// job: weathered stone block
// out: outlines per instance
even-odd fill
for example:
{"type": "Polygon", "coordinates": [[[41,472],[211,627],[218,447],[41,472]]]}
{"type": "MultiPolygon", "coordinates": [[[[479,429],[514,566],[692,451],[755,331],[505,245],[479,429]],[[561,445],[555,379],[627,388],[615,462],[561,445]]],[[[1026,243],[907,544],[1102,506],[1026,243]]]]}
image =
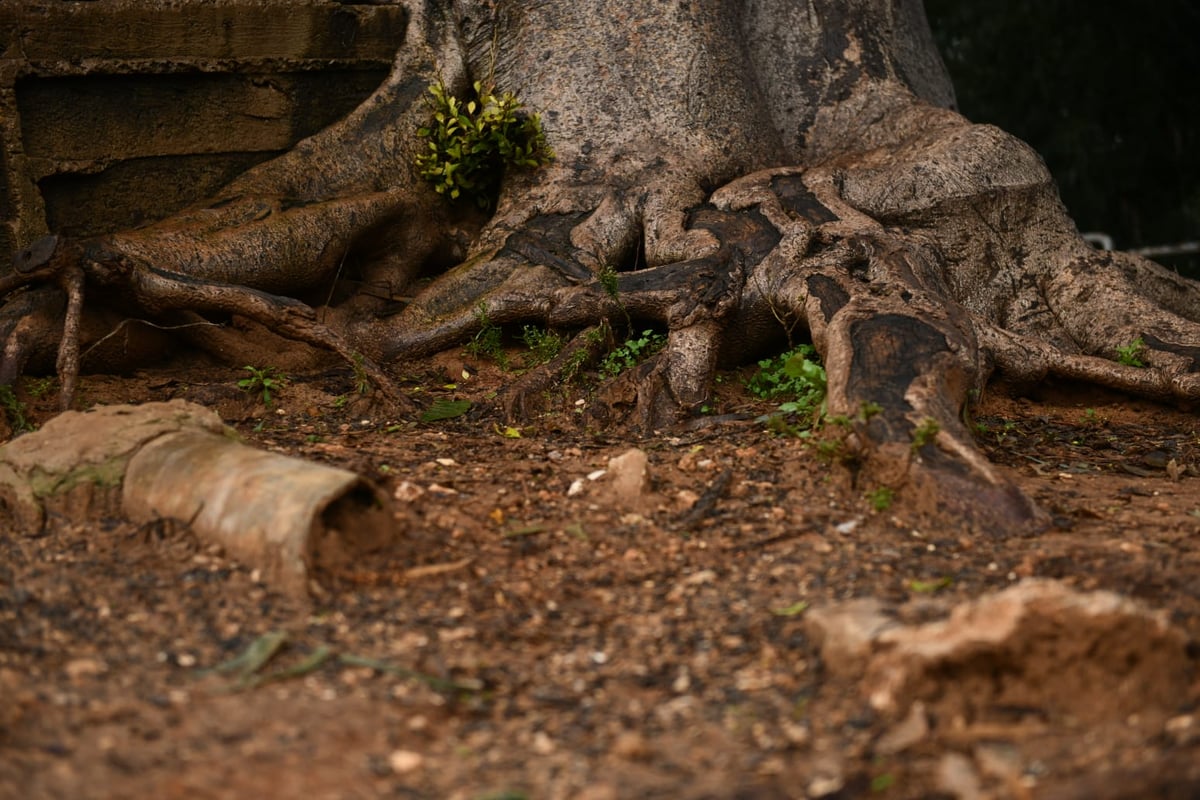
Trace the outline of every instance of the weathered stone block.
{"type": "Polygon", "coordinates": [[[242,171],[285,150],[351,111],[383,80],[404,36],[406,16],[402,6],[386,3],[346,3],[329,0],[104,0],[96,2],[32,2],[0,5],[0,259],[6,262],[14,251],[51,230],[78,236],[143,224],[206,197],[242,171]]]}

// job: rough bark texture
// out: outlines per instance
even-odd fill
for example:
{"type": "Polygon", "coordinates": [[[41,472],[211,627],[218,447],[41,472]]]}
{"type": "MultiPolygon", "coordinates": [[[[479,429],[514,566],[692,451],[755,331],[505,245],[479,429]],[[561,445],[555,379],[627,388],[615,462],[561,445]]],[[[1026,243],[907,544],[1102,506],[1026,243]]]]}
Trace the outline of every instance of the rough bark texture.
{"type": "MultiPolygon", "coordinates": [[[[57,366],[67,379],[78,367],[79,308],[93,295],[116,309],[185,323],[197,313],[247,316],[281,335],[350,355],[360,352],[381,387],[388,379],[375,362],[394,362],[456,344],[477,331],[481,303],[492,322],[538,321],[564,329],[632,319],[657,322],[669,330],[666,350],[638,373],[638,419],[647,430],[674,424],[702,405],[717,360],[744,361],[783,339],[785,328],[808,332],[829,373],[828,412],[855,420],[846,458],[858,479],[894,487],[925,485],[937,508],[991,531],[1013,531],[1039,522],[1039,511],[982,458],[962,420],[964,406],[995,372],[1026,384],[1054,374],[1161,399],[1200,398],[1200,286],[1140,258],[1095,252],[1078,236],[1038,155],[996,127],[973,125],[953,111],[953,94],[917,0],[837,1],[719,0],[636,7],[614,0],[548,3],[433,0],[413,4],[410,26],[392,74],[371,99],[343,121],[237,179],[210,202],[142,229],[81,242],[46,241],[24,252],[0,287],[6,293],[34,283],[60,287],[13,295],[5,312],[2,378],[10,380],[60,339],[64,292],[68,300],[57,366]],[[507,175],[491,219],[447,207],[416,175],[417,129],[429,118],[424,89],[439,78],[458,91],[472,80],[494,80],[541,114],[557,159],[546,168],[507,175]],[[1142,340],[1144,368],[1115,362],[1116,348],[1142,340]],[[415,278],[452,266],[408,301],[415,278]],[[931,420],[939,431],[930,443],[913,436],[931,420]],[[618,270],[616,293],[599,277],[618,270]],[[330,304],[320,316],[299,300],[330,304]]],[[[191,338],[243,363],[252,341],[198,327],[191,338]]]]}

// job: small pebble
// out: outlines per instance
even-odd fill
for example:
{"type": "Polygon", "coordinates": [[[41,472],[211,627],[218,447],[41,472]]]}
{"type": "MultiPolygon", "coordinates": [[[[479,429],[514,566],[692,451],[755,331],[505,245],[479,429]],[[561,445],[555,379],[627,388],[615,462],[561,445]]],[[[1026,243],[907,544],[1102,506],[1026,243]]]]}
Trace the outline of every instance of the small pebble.
{"type": "Polygon", "coordinates": [[[389,765],[394,773],[399,774],[405,774],[415,771],[423,766],[424,758],[422,754],[413,751],[403,750],[396,750],[390,754],[388,761],[389,765]]]}

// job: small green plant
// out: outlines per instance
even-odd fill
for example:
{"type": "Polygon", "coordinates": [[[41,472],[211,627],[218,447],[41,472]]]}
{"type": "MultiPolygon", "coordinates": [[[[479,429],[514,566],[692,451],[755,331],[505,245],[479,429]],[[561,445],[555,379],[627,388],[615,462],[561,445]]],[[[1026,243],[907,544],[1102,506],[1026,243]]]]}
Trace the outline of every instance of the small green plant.
{"type": "Polygon", "coordinates": [[[1128,366],[1142,368],[1146,366],[1145,362],[1141,358],[1146,348],[1144,341],[1140,336],[1128,344],[1124,346],[1116,348],[1115,352],[1117,361],[1122,364],[1128,366]]]}
{"type": "Polygon", "coordinates": [[[364,356],[359,353],[354,353],[351,366],[353,371],[355,392],[360,395],[364,395],[368,394],[372,386],[370,379],[364,366],[364,356]]]}
{"type": "Polygon", "coordinates": [[[757,372],[746,381],[746,388],[751,394],[763,398],[792,398],[779,405],[779,412],[806,417],[814,423],[818,422],[824,414],[824,403],[826,391],[826,372],[816,357],[816,351],[811,345],[800,345],[775,357],[759,361],[757,372]]]}
{"type": "Polygon", "coordinates": [[[605,292],[611,299],[620,304],[619,289],[619,277],[618,273],[614,267],[610,265],[605,265],[596,276],[598,280],[605,292]]]}
{"type": "Polygon", "coordinates": [[[45,377],[29,380],[26,384],[26,390],[31,398],[39,399],[48,394],[54,389],[56,382],[55,377],[45,377]]]}
{"type": "Polygon", "coordinates": [[[789,617],[799,616],[805,612],[810,605],[808,601],[801,600],[786,606],[772,609],[771,613],[776,616],[789,617]]]}
{"type": "Polygon", "coordinates": [[[890,508],[894,500],[895,493],[891,487],[881,486],[867,493],[866,498],[874,510],[878,512],[883,512],[890,508]]]}
{"type": "MultiPolygon", "coordinates": [[[[816,441],[816,455],[819,460],[826,463],[845,462],[851,460],[847,449],[845,439],[839,435],[831,438],[822,438],[816,441]]],[[[810,434],[812,432],[806,431],[802,433],[810,434]]]]}
{"type": "Polygon", "coordinates": [[[497,364],[503,369],[508,369],[508,358],[503,345],[503,331],[499,326],[492,322],[488,314],[486,304],[481,302],[476,311],[476,319],[479,325],[479,330],[465,348],[467,352],[478,357],[485,357],[497,364]]]}
{"type": "Polygon", "coordinates": [[[931,594],[947,588],[953,585],[953,579],[947,575],[943,577],[930,580],[913,579],[907,582],[907,588],[911,591],[917,593],[931,594]]]}
{"type": "Polygon", "coordinates": [[[25,415],[26,409],[24,404],[16,395],[12,387],[7,385],[0,385],[0,407],[3,411],[13,432],[29,432],[35,429],[25,415]]]}
{"type": "Polygon", "coordinates": [[[624,343],[612,350],[603,360],[600,365],[600,373],[605,377],[611,378],[635,366],[645,359],[661,350],[667,341],[665,335],[651,330],[644,330],[640,335],[627,338],[624,343]]]}
{"type": "Polygon", "coordinates": [[[880,793],[885,792],[893,787],[895,783],[895,777],[890,773],[883,773],[873,777],[870,783],[870,789],[872,793],[880,793]]]}
{"type": "Polygon", "coordinates": [[[564,344],[563,338],[560,334],[531,325],[525,325],[522,330],[521,339],[529,350],[529,366],[535,366],[552,360],[562,351],[564,344]]]}
{"type": "Polygon", "coordinates": [[[940,430],[940,426],[938,422],[931,418],[926,418],[911,431],[911,448],[914,453],[933,441],[940,430]]]}
{"type": "Polygon", "coordinates": [[[259,395],[264,405],[270,407],[272,400],[272,394],[280,391],[287,385],[287,378],[272,367],[260,368],[248,365],[242,368],[250,374],[236,383],[238,387],[249,393],[259,395]]]}
{"type": "Polygon", "coordinates": [[[473,95],[465,100],[455,97],[441,81],[429,87],[429,103],[433,116],[430,125],[418,129],[418,135],[427,142],[427,148],[417,156],[417,166],[421,176],[431,183],[436,191],[452,200],[469,200],[487,211],[494,207],[504,172],[508,168],[532,169],[549,163],[555,155],[546,141],[538,114],[524,113],[522,104],[511,91],[497,94],[494,87],[477,81],[473,85],[473,95]]]}
{"type": "Polygon", "coordinates": [[[620,295],[619,284],[619,272],[611,265],[605,265],[597,274],[597,279],[604,291],[619,309],[624,317],[627,329],[633,330],[633,321],[620,295]]]}

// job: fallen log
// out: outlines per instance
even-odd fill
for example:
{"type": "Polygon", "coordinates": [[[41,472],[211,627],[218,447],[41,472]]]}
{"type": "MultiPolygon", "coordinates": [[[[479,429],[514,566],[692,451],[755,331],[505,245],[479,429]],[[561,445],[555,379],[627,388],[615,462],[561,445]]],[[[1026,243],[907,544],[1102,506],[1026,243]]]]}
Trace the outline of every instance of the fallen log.
{"type": "Polygon", "coordinates": [[[214,412],[197,405],[178,400],[165,403],[107,406],[83,412],[64,412],[40,428],[0,447],[0,516],[11,529],[28,534],[40,534],[56,518],[78,521],[113,515],[139,524],[171,519],[187,523],[198,537],[221,545],[227,554],[261,570],[268,581],[288,592],[304,592],[316,567],[333,567],[389,544],[397,530],[387,494],[353,472],[264,451],[243,444],[214,412]]]}

